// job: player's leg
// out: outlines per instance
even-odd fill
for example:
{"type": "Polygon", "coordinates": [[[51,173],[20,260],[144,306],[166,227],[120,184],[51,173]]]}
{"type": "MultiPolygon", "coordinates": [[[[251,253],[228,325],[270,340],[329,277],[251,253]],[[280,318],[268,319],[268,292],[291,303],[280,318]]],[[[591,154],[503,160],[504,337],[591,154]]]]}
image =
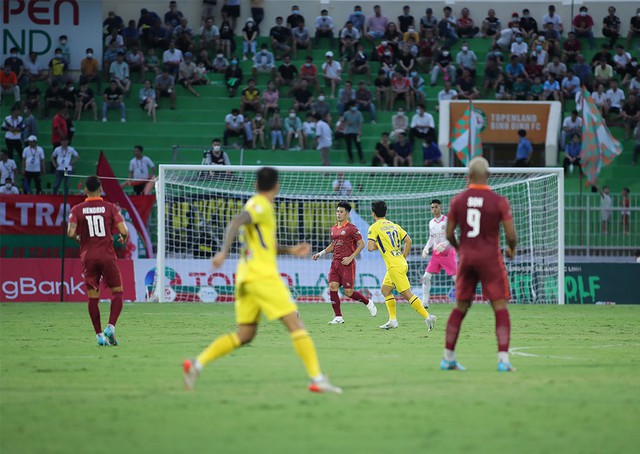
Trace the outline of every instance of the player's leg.
{"type": "Polygon", "coordinates": [[[429,308],[430,295],[431,283],[432,275],[440,273],[441,268],[440,257],[435,255],[432,255],[428,264],[426,268],[425,273],[423,277],[423,305],[425,308],[429,308]]]}
{"type": "Polygon", "coordinates": [[[409,288],[401,292],[400,292],[414,310],[424,319],[429,331],[431,331],[434,329],[434,325],[437,318],[435,315],[428,313],[419,297],[413,294],[411,288],[409,288]]]}
{"type": "Polygon", "coordinates": [[[117,261],[114,260],[104,264],[103,271],[103,277],[106,284],[110,289],[112,294],[111,301],[109,321],[104,333],[111,345],[117,346],[118,344],[115,335],[115,327],[123,308],[123,291],[121,275],[119,270],[117,261]]]}
{"type": "Polygon", "coordinates": [[[341,310],[341,303],[340,298],[338,293],[340,284],[334,277],[329,283],[329,293],[332,304],[332,308],[334,312],[334,318],[328,324],[340,324],[344,323],[341,310]]]}
{"type": "Polygon", "coordinates": [[[88,310],[91,321],[94,328],[99,346],[108,346],[109,343],[102,333],[99,306],[98,307],[99,301],[101,271],[97,263],[89,261],[87,262],[83,262],[83,273],[89,299],[88,302],[88,310]]]}
{"type": "Polygon", "coordinates": [[[361,293],[353,289],[354,285],[356,273],[356,264],[354,260],[349,265],[343,266],[342,275],[342,283],[345,295],[357,301],[359,301],[365,305],[369,311],[371,315],[375,317],[377,314],[377,309],[374,303],[367,298],[361,293]]]}
{"type": "Polygon", "coordinates": [[[453,309],[447,322],[445,338],[445,346],[444,355],[440,367],[444,370],[464,370],[464,368],[458,363],[454,352],[459,334],[460,330],[461,324],[469,309],[475,295],[475,291],[478,281],[478,277],[473,267],[466,266],[461,263],[458,273],[456,283],[456,307],[453,309]]]}
{"type": "Polygon", "coordinates": [[[457,268],[458,270],[456,255],[454,252],[450,252],[444,261],[442,267],[445,271],[447,275],[451,277],[455,289],[456,278],[457,268]]]}
{"type": "Polygon", "coordinates": [[[397,303],[395,298],[392,293],[394,287],[390,277],[388,270],[383,279],[383,284],[381,288],[381,292],[385,300],[385,304],[387,308],[389,317],[388,321],[384,324],[379,327],[382,329],[390,329],[397,328],[398,326],[396,310],[397,303]]]}
{"type": "Polygon", "coordinates": [[[487,267],[479,271],[480,279],[485,297],[490,300],[495,316],[495,330],[498,346],[498,371],[503,372],[508,372],[516,370],[511,365],[508,352],[509,348],[511,325],[509,312],[507,306],[507,302],[510,297],[510,292],[507,273],[501,259],[496,266],[487,267]]]}

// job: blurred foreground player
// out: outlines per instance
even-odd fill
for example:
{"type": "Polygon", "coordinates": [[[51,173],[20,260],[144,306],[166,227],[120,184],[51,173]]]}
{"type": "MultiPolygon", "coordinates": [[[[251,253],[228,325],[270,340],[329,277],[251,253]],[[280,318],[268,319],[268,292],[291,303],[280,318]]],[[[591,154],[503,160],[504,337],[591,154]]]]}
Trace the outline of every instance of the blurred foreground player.
{"type": "Polygon", "coordinates": [[[105,201],[101,198],[102,190],[100,179],[96,176],[89,176],[85,184],[86,200],[72,208],[69,218],[67,234],[70,238],[78,240],[80,244],[80,255],[89,301],[89,313],[100,346],[118,345],[115,335],[115,327],[123,306],[123,292],[122,281],[117,259],[113,244],[113,232],[117,231],[120,235],[119,241],[124,244],[128,236],[128,231],[118,207],[114,204],[105,201]],[[100,282],[102,278],[112,293],[109,321],[106,329],[102,333],[99,308],[100,282]]]}
{"type": "Polygon", "coordinates": [[[503,225],[508,248],[506,252],[507,257],[514,259],[517,237],[508,200],[494,192],[488,187],[489,167],[488,161],[480,156],[471,160],[469,167],[469,188],[451,200],[446,231],[447,240],[459,252],[459,265],[456,284],[456,295],[457,303],[449,318],[446,329],[446,338],[444,357],[441,363],[441,370],[465,370],[457,361],[454,351],[461,324],[473,301],[478,280],[482,285],[484,297],[489,300],[495,313],[498,348],[498,371],[505,372],[513,371],[508,354],[511,324],[507,305],[510,295],[508,280],[499,245],[500,223],[503,225]],[[456,238],[455,231],[458,224],[461,230],[459,242],[456,238]]]}
{"type": "Polygon", "coordinates": [[[220,336],[195,359],[183,361],[184,383],[187,390],[193,389],[196,379],[204,365],[232,352],[241,346],[250,343],[257,334],[258,322],[262,313],[270,320],[280,319],[289,331],[294,348],[304,365],[311,381],[308,390],[315,392],[325,392],[342,393],[341,389],[330,384],[327,378],[321,372],[316,350],[312,340],[298,316],[296,306],[278,271],[276,257],[278,253],[300,256],[308,255],[310,251],[310,244],[302,243],[289,247],[278,246],[276,237],[277,227],[273,204],[273,200],[279,190],[278,173],[276,169],[266,167],[258,170],[256,177],[256,189],[258,193],[249,199],[240,213],[228,225],[221,249],[212,259],[213,268],[218,268],[223,264],[238,233],[243,244],[236,273],[235,302],[237,331],[220,336]]]}

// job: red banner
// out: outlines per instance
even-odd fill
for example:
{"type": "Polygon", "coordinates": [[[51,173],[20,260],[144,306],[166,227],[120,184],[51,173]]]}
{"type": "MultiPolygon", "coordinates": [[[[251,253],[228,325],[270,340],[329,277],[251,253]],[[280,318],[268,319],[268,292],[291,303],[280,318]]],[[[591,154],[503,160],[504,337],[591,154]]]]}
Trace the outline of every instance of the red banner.
{"type": "MultiPolygon", "coordinates": [[[[57,259],[3,259],[0,265],[0,302],[60,302],[60,297],[61,260],[57,259]]],[[[81,263],[80,259],[65,259],[64,302],[87,302],[88,298],[83,276],[81,263]]],[[[118,260],[124,289],[123,296],[125,300],[135,301],[135,293],[134,262],[130,260],[118,260]]],[[[99,298],[107,300],[110,296],[110,291],[103,287],[99,298]]]]}
{"type": "MultiPolygon", "coordinates": [[[[64,213],[68,216],[71,208],[85,200],[85,196],[79,195],[68,196],[66,211],[64,207],[63,196],[59,195],[0,195],[0,235],[18,234],[33,235],[60,235],[63,221],[64,213]]],[[[155,196],[131,196],[130,198],[144,223],[146,224],[155,201],[155,196]]]]}

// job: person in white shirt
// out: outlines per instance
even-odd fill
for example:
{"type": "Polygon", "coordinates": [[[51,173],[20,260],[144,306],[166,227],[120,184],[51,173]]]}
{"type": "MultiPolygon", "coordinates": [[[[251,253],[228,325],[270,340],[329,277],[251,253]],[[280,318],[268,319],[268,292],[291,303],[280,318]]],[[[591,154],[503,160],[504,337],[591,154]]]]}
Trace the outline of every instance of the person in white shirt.
{"type": "Polygon", "coordinates": [[[548,8],[548,14],[545,15],[542,20],[542,25],[545,29],[548,23],[552,23],[555,29],[561,34],[563,33],[563,25],[561,17],[555,13],[556,9],[554,5],[550,5],[548,8]]]}
{"type": "Polygon", "coordinates": [[[338,173],[336,180],[333,181],[333,190],[337,195],[344,196],[350,196],[352,192],[352,184],[349,180],[345,180],[345,176],[344,173],[338,173]]]}
{"type": "Polygon", "coordinates": [[[109,68],[109,74],[110,80],[115,80],[120,88],[125,92],[129,91],[131,85],[130,76],[130,71],[128,63],[124,61],[125,54],[124,51],[118,51],[116,61],[112,62],[109,68]]]}
{"type": "Polygon", "coordinates": [[[513,41],[516,34],[519,33],[519,29],[515,26],[510,28],[506,28],[502,30],[496,35],[494,40],[494,44],[496,44],[504,51],[510,50],[511,44],[513,41]]]}
{"type": "Polygon", "coordinates": [[[409,120],[405,113],[403,108],[399,107],[397,111],[397,114],[393,115],[391,122],[391,132],[390,137],[391,141],[395,141],[397,137],[401,134],[409,134],[409,120]]]}
{"type": "Polygon", "coordinates": [[[341,74],[342,68],[339,62],[333,60],[333,52],[329,51],[325,53],[326,61],[322,66],[324,80],[326,85],[331,87],[331,93],[330,97],[333,99],[335,96],[335,90],[336,86],[340,84],[341,80],[341,74]]]}
{"type": "Polygon", "coordinates": [[[451,277],[455,287],[457,264],[456,253],[449,243],[446,238],[446,232],[447,216],[442,214],[442,202],[438,199],[432,199],[430,207],[433,218],[429,223],[429,239],[422,252],[422,257],[426,259],[432,254],[422,279],[423,285],[423,306],[428,308],[430,297],[431,281],[433,274],[439,274],[443,268],[447,275],[451,277]]]}
{"type": "Polygon", "coordinates": [[[176,42],[172,40],[169,45],[169,50],[164,51],[162,60],[170,75],[177,79],[180,63],[184,60],[182,52],[180,49],[176,49],[175,43],[176,42]]]}
{"type": "Polygon", "coordinates": [[[37,137],[32,135],[27,138],[28,146],[23,150],[22,157],[23,191],[26,195],[31,193],[31,181],[34,180],[37,194],[42,194],[41,180],[41,176],[45,174],[45,155],[43,149],[37,143],[37,137]]]}
{"type": "Polygon", "coordinates": [[[69,146],[69,141],[67,137],[63,137],[61,140],[61,145],[55,148],[51,157],[51,161],[56,170],[56,178],[52,193],[56,196],[64,177],[66,180],[65,174],[71,174],[75,163],[79,158],[79,154],[74,148],[69,146]]]}
{"type": "Polygon", "coordinates": [[[133,150],[134,158],[130,160],[129,169],[129,180],[122,185],[125,186],[132,186],[135,194],[138,195],[145,193],[145,188],[148,184],[150,180],[154,179],[155,175],[155,165],[149,157],[143,155],[143,146],[139,145],[136,145],[133,150]]]}
{"type": "Polygon", "coordinates": [[[410,141],[412,148],[416,137],[424,140],[429,136],[431,136],[432,140],[435,140],[435,130],[434,132],[435,125],[433,117],[430,113],[425,112],[425,105],[419,104],[416,110],[416,114],[412,118],[410,128],[410,141]]]}
{"type": "Polygon", "coordinates": [[[13,185],[13,181],[11,178],[7,178],[5,182],[0,187],[0,194],[8,195],[12,195],[19,194],[19,191],[17,187],[13,185]]]}
{"type": "Polygon", "coordinates": [[[581,135],[582,131],[583,122],[582,118],[578,114],[578,110],[573,110],[570,116],[566,117],[563,121],[562,127],[561,148],[564,149],[568,139],[572,137],[575,133],[581,135]]]}
{"type": "Polygon", "coordinates": [[[604,186],[600,191],[601,201],[600,209],[601,213],[602,233],[606,234],[607,230],[608,224],[612,216],[612,210],[613,206],[612,199],[610,193],[610,189],[608,186],[604,186]]]}
{"type": "Polygon", "coordinates": [[[607,90],[606,95],[608,105],[608,109],[610,113],[619,114],[621,110],[623,101],[625,100],[625,95],[623,91],[618,88],[618,83],[614,78],[611,82],[611,88],[607,90]]]}
{"type": "Polygon", "coordinates": [[[17,167],[16,163],[13,159],[9,159],[8,155],[6,150],[0,150],[0,185],[4,185],[7,179],[11,179],[13,181],[17,181],[17,167]]]}
{"type": "Polygon", "coordinates": [[[333,47],[334,31],[333,33],[334,24],[333,19],[328,15],[328,11],[325,9],[321,11],[321,16],[318,16],[315,21],[315,25],[316,29],[314,41],[314,47],[318,48],[319,40],[320,38],[325,37],[329,38],[330,43],[330,47],[333,47]]]}
{"type": "Polygon", "coordinates": [[[228,138],[231,137],[243,136],[246,140],[245,134],[244,123],[244,116],[238,112],[240,110],[233,108],[230,114],[226,115],[225,120],[225,129],[223,135],[223,142],[224,146],[228,146],[228,138]]]}
{"type": "Polygon", "coordinates": [[[517,55],[524,61],[526,58],[528,51],[528,44],[524,41],[522,36],[516,35],[515,41],[511,43],[510,49],[510,53],[517,55]]]}
{"type": "Polygon", "coordinates": [[[324,121],[319,113],[315,113],[314,117],[316,121],[316,126],[315,131],[317,143],[316,149],[320,152],[322,160],[322,165],[327,166],[331,166],[329,155],[332,145],[333,136],[329,124],[324,121]]]}
{"type": "Polygon", "coordinates": [[[23,118],[20,114],[21,109],[19,103],[17,103],[12,107],[10,115],[6,116],[2,124],[2,130],[6,131],[5,138],[6,149],[9,157],[12,158],[14,152],[19,155],[23,149],[22,138],[22,132],[25,126],[23,118]]]}
{"type": "MultiPolygon", "coordinates": [[[[438,93],[438,101],[454,100],[458,99],[458,95],[456,90],[451,87],[451,81],[445,81],[443,90],[438,93]]],[[[439,105],[435,107],[439,110],[439,105]]]]}

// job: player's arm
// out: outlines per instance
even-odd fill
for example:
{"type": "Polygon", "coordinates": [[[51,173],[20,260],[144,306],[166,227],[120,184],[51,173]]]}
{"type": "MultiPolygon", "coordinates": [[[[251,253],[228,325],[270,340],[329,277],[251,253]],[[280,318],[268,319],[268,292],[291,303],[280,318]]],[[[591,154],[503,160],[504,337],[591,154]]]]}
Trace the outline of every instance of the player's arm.
{"type": "Polygon", "coordinates": [[[321,257],[325,255],[334,251],[334,242],[332,241],[326,248],[319,252],[313,255],[312,258],[313,260],[317,260],[321,257]]]}
{"type": "Polygon", "coordinates": [[[357,242],[357,246],[353,253],[349,256],[342,259],[341,263],[346,266],[350,264],[364,248],[364,242],[361,237],[357,242]]]}
{"type": "Polygon", "coordinates": [[[367,243],[367,249],[370,253],[371,252],[375,250],[379,248],[378,247],[374,239],[370,238],[368,238],[367,243]]]}
{"type": "Polygon", "coordinates": [[[505,233],[505,236],[508,247],[506,254],[508,258],[512,259],[516,256],[517,236],[513,219],[508,219],[503,221],[503,225],[505,233]]]}
{"type": "Polygon", "coordinates": [[[303,242],[297,244],[293,246],[282,246],[278,245],[277,250],[278,254],[283,255],[306,256],[311,252],[311,247],[309,243],[303,242]]]}
{"type": "Polygon", "coordinates": [[[228,224],[220,251],[213,257],[212,264],[215,268],[219,268],[225,260],[241,226],[249,224],[253,221],[248,211],[244,210],[241,213],[234,217],[230,223],[228,224]]]}
{"type": "Polygon", "coordinates": [[[116,227],[120,235],[119,241],[121,244],[125,244],[128,238],[129,234],[128,228],[124,222],[119,222],[116,227]]]}
{"type": "Polygon", "coordinates": [[[413,243],[411,238],[408,234],[403,238],[404,246],[403,255],[406,259],[409,255],[412,244],[413,243]]]}
{"type": "Polygon", "coordinates": [[[458,249],[459,245],[455,235],[456,222],[450,213],[447,219],[446,232],[446,238],[450,245],[456,249],[458,249]]]}
{"type": "Polygon", "coordinates": [[[77,224],[73,222],[69,222],[67,226],[67,236],[72,239],[78,240],[79,242],[79,238],[77,234],[77,224]]]}

